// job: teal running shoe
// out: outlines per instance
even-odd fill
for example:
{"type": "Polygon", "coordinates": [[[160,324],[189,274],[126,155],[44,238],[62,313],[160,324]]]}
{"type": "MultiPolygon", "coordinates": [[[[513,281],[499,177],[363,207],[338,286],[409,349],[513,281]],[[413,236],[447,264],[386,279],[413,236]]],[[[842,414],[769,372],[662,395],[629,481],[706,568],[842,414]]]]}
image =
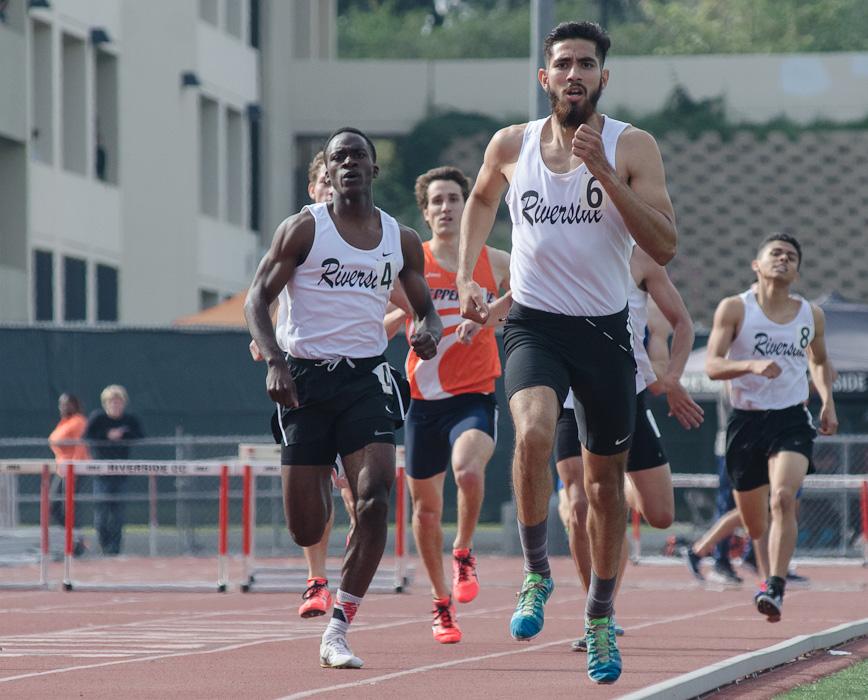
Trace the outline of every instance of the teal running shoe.
{"type": "MultiPolygon", "coordinates": [[[[571,650],[575,652],[587,652],[587,641],[586,637],[581,637],[571,642],[571,650]]],[[[619,625],[615,620],[614,615],[612,616],[613,628],[616,636],[623,636],[625,632],[624,628],[619,625]]]]}
{"type": "Polygon", "coordinates": [[[621,657],[617,645],[613,617],[602,617],[604,618],[588,619],[585,624],[587,648],[587,671],[589,679],[599,684],[608,684],[616,682],[621,675],[622,667],[621,657]]]}
{"type": "Polygon", "coordinates": [[[510,633],[513,638],[520,641],[530,640],[542,630],[544,622],[544,606],[554,590],[554,583],[551,577],[545,578],[537,573],[527,573],[519,595],[517,606],[510,622],[510,633]]]}

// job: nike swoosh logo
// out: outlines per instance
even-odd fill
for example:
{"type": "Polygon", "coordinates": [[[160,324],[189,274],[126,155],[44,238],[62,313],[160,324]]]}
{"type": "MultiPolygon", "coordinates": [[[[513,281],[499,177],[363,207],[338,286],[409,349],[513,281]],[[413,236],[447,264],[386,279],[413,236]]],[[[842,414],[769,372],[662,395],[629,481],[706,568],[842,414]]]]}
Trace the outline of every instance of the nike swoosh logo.
{"type": "Polygon", "coordinates": [[[615,445],[618,446],[622,444],[628,440],[631,436],[632,435],[628,435],[623,438],[615,441],[615,445]]]}
{"type": "Polygon", "coordinates": [[[385,257],[389,256],[393,254],[392,252],[384,252],[382,253],[383,257],[385,257]]]}
{"type": "Polygon", "coordinates": [[[386,405],[385,409],[389,414],[393,413],[393,411],[387,406],[386,405]]]}
{"type": "Polygon", "coordinates": [[[389,431],[381,431],[375,430],[374,432],[374,436],[389,436],[394,435],[394,433],[389,431]]]}

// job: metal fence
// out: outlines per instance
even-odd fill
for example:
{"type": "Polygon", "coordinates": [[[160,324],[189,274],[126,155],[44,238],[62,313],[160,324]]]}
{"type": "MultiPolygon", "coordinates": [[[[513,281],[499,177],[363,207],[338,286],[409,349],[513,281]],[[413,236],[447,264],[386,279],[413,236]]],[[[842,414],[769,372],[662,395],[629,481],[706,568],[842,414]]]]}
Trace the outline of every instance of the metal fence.
{"type": "MultiPolygon", "coordinates": [[[[798,536],[795,555],[805,557],[865,557],[866,507],[863,494],[868,477],[868,435],[839,435],[830,437],[821,437],[816,441],[813,460],[814,471],[806,478],[800,493],[798,509],[798,536]]],[[[715,520],[715,499],[718,480],[716,475],[673,474],[679,520],[692,524],[695,533],[703,530],[715,520]]]]}

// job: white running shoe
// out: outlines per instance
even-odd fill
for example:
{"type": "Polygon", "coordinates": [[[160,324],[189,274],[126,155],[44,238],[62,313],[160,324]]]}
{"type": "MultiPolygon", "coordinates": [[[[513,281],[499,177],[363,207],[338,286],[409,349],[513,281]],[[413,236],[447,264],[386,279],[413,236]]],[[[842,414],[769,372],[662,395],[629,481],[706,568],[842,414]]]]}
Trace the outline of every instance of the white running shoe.
{"type": "Polygon", "coordinates": [[[355,669],[363,667],[363,661],[354,655],[350,649],[345,638],[346,637],[339,637],[323,638],[320,649],[320,663],[323,668],[351,668],[355,669]]]}

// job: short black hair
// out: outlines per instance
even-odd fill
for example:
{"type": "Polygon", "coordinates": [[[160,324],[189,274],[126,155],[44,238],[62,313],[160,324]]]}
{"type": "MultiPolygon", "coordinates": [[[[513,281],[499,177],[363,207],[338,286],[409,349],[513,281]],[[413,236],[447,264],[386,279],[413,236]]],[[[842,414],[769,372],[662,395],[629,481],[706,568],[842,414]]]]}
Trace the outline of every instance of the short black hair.
{"type": "Polygon", "coordinates": [[[757,251],[758,257],[764,249],[771,243],[777,241],[788,243],[794,247],[798,256],[797,270],[800,266],[802,261],[802,251],[801,246],[795,237],[786,233],[777,232],[768,235],[760,244],[757,251]]]}
{"type": "Polygon", "coordinates": [[[376,164],[377,158],[377,152],[372,140],[367,135],[357,128],[346,126],[336,130],[329,136],[324,145],[322,151],[326,152],[331,141],[339,135],[343,133],[351,133],[361,136],[367,144],[371,152],[372,158],[372,162],[376,164]]]}
{"type": "Polygon", "coordinates": [[[571,22],[563,22],[554,27],[546,36],[544,42],[544,51],[546,62],[552,57],[552,48],[555,43],[570,39],[584,39],[593,42],[596,46],[596,53],[601,65],[605,63],[606,56],[611,45],[611,41],[606,31],[599,24],[589,21],[573,21],[571,22]]]}

